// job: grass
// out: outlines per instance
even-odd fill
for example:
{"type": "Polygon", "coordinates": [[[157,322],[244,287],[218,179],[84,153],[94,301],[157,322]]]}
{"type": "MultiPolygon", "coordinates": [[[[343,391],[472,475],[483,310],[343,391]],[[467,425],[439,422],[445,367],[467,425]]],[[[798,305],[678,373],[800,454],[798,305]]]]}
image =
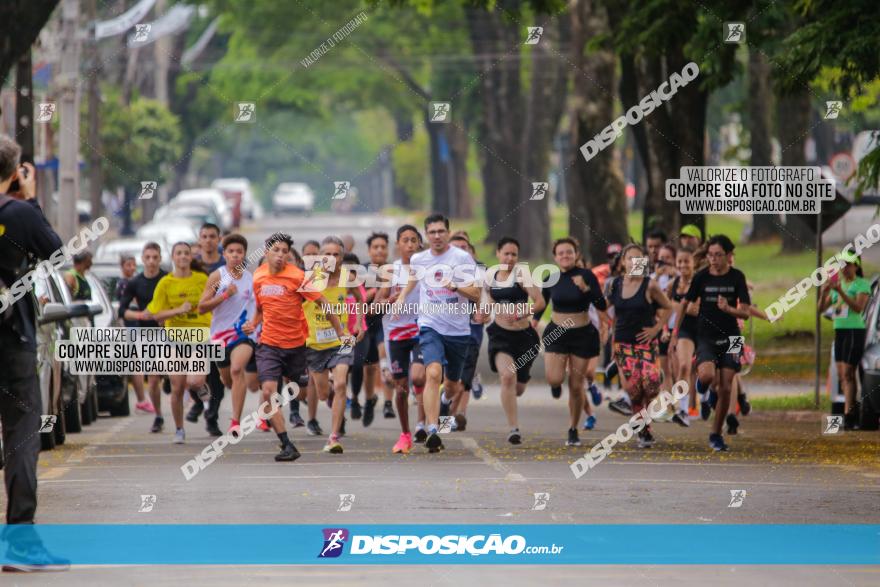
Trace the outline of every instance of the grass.
{"type": "MultiPolygon", "coordinates": [[[[817,268],[815,251],[807,250],[796,254],[781,254],[781,240],[749,244],[740,244],[746,221],[733,216],[710,214],[707,218],[707,234],[727,234],[737,246],[735,253],[737,268],[743,271],[754,286],[751,301],[760,308],[765,308],[817,268]]],[[[758,350],[758,361],[753,372],[754,377],[812,378],[815,365],[812,349],[814,344],[816,293],[815,287],[809,296],[783,315],[780,320],[772,324],[761,320],[754,320],[751,340],[746,340],[758,350]],[[773,351],[772,355],[762,355],[762,351],[773,351]]],[[[453,220],[452,230],[467,230],[475,247],[478,259],[491,263],[495,257],[493,243],[483,243],[488,231],[483,217],[467,220],[453,220]]],[[[566,235],[568,231],[568,216],[566,207],[554,207],[551,211],[551,240],[566,235]]],[[[821,319],[822,357],[828,357],[833,336],[832,321],[821,319]]],[[[629,234],[636,240],[640,240],[642,217],[641,212],[633,212],[628,215],[629,234]]],[[[865,263],[864,268],[866,277],[880,272],[880,267],[865,263]]],[[[532,260],[537,263],[550,261],[549,250],[546,259],[532,260]]],[[[835,251],[825,251],[822,257],[827,258],[835,251]]]]}
{"type": "Polygon", "coordinates": [[[764,412],[765,411],[785,411],[806,410],[830,413],[831,409],[831,401],[829,395],[822,393],[820,395],[820,405],[818,409],[816,408],[814,394],[805,394],[786,396],[778,396],[756,397],[750,398],[750,402],[752,406],[753,410],[764,412]]]}

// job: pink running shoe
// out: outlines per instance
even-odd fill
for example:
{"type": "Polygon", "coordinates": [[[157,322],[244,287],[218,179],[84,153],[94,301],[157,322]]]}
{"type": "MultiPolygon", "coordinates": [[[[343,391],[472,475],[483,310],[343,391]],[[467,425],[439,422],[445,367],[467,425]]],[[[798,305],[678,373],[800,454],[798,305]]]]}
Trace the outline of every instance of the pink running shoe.
{"type": "Polygon", "coordinates": [[[413,444],[412,439],[412,435],[409,433],[402,433],[399,438],[397,442],[392,449],[392,453],[399,453],[408,454],[412,448],[413,444]]]}
{"type": "Polygon", "coordinates": [[[270,426],[269,425],[268,421],[261,418],[259,426],[258,425],[259,430],[266,432],[270,432],[272,430],[270,426]]]}
{"type": "Polygon", "coordinates": [[[239,420],[231,419],[230,428],[229,426],[228,433],[229,435],[235,438],[240,438],[241,434],[240,424],[239,420]]]}
{"type": "Polygon", "coordinates": [[[154,414],[155,410],[153,404],[149,400],[145,400],[142,402],[138,402],[135,406],[137,411],[149,414],[154,414]]]}

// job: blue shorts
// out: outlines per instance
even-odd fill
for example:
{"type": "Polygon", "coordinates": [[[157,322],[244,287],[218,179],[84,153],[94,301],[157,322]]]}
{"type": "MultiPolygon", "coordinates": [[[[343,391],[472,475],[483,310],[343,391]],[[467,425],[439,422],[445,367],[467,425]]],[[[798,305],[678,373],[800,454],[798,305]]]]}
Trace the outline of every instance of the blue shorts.
{"type": "Polygon", "coordinates": [[[419,346],[421,350],[425,365],[428,366],[432,363],[438,362],[445,367],[445,375],[448,380],[456,382],[461,381],[462,375],[468,352],[472,343],[470,335],[452,336],[442,335],[430,328],[421,328],[419,334],[419,346]]]}

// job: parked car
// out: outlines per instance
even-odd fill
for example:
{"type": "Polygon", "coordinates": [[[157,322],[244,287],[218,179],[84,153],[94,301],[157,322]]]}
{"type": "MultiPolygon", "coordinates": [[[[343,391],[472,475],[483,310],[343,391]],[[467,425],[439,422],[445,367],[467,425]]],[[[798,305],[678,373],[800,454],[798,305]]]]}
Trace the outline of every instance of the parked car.
{"type": "MultiPolygon", "coordinates": [[[[130,408],[128,393],[129,375],[95,375],[95,381],[98,407],[98,411],[109,411],[111,416],[129,416],[130,408]]],[[[94,327],[110,327],[123,326],[118,317],[118,301],[115,305],[106,291],[102,280],[90,270],[85,276],[90,286],[92,294],[92,303],[100,306],[102,311],[94,317],[94,327]]]]}
{"type": "Polygon", "coordinates": [[[216,215],[213,206],[206,203],[189,203],[185,202],[176,204],[174,202],[161,206],[154,215],[152,222],[171,220],[185,220],[189,222],[197,228],[206,223],[212,223],[219,226],[221,221],[216,215]]]}
{"type": "Polygon", "coordinates": [[[120,238],[104,242],[98,247],[93,259],[93,265],[115,265],[118,269],[121,255],[130,255],[134,257],[138,265],[138,271],[142,270],[141,258],[144,245],[151,240],[160,245],[162,256],[162,265],[164,269],[170,268],[170,248],[162,234],[158,236],[154,234],[151,238],[120,238]]]}
{"type": "Polygon", "coordinates": [[[171,205],[178,206],[185,203],[189,204],[194,203],[207,204],[213,207],[215,216],[221,221],[218,224],[222,230],[230,230],[233,226],[233,220],[232,211],[223,194],[220,190],[211,188],[200,188],[196,189],[181,190],[171,201],[171,205]]]}
{"type": "Polygon", "coordinates": [[[880,277],[874,277],[872,281],[872,293],[863,315],[866,323],[866,333],[865,350],[860,364],[861,404],[860,413],[859,428],[863,430],[878,430],[880,426],[880,286],[880,277]]]}
{"type": "Polygon", "coordinates": [[[237,201],[240,201],[241,217],[248,219],[255,219],[255,199],[250,181],[246,178],[221,178],[213,181],[211,187],[219,190],[223,193],[233,210],[237,201]]]}
{"type": "MultiPolygon", "coordinates": [[[[165,219],[167,220],[154,221],[144,225],[137,230],[136,236],[141,239],[152,240],[163,239],[168,245],[168,259],[170,260],[171,249],[174,243],[181,242],[194,243],[198,241],[198,228],[186,220],[180,219],[165,219]]],[[[165,257],[165,251],[163,251],[163,260],[165,257]]]]}
{"type": "Polygon", "coordinates": [[[315,196],[311,189],[306,183],[280,183],[273,196],[272,202],[274,211],[279,213],[292,212],[301,212],[306,214],[310,214],[314,207],[315,196]]]}

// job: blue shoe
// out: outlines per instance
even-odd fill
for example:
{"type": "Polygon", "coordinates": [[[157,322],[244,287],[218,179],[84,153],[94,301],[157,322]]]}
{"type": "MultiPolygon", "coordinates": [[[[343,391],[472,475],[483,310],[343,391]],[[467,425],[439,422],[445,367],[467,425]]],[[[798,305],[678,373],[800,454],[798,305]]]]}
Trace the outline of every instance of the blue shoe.
{"type": "Polygon", "coordinates": [[[50,554],[40,542],[35,544],[10,544],[6,553],[6,560],[1,568],[5,572],[48,572],[67,571],[70,567],[70,560],[50,554]]]}
{"type": "Polygon", "coordinates": [[[589,392],[594,405],[599,406],[602,401],[602,396],[598,388],[595,383],[591,383],[589,387],[589,392]]]}
{"type": "Polygon", "coordinates": [[[712,410],[716,408],[718,397],[717,393],[712,389],[710,388],[708,395],[708,402],[712,410]]]}
{"type": "Polygon", "coordinates": [[[715,452],[728,451],[728,445],[726,445],[721,434],[710,434],[709,439],[709,445],[715,452]]]}
{"type": "Polygon", "coordinates": [[[595,416],[591,415],[586,418],[583,427],[584,430],[591,430],[595,427],[596,420],[595,416]]]}
{"type": "Polygon", "coordinates": [[[700,398],[700,411],[702,420],[706,421],[710,418],[712,408],[705,394],[700,398]]]}

